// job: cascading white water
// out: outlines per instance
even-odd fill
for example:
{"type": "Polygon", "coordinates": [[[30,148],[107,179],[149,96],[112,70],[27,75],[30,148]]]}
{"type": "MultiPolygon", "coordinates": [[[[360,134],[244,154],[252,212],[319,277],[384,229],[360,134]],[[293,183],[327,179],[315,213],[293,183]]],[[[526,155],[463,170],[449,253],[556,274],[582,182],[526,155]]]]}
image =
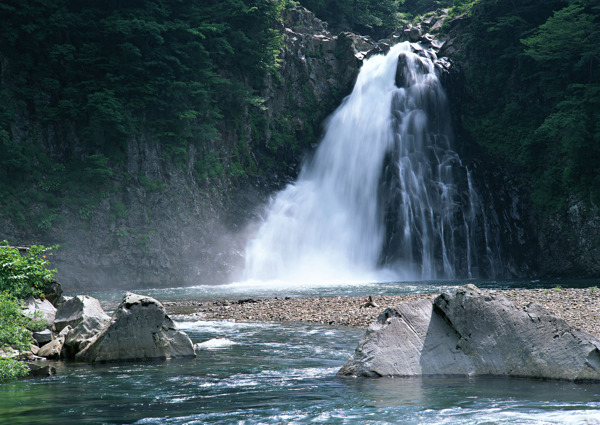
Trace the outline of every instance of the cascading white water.
{"type": "Polygon", "coordinates": [[[315,282],[396,279],[408,280],[455,276],[457,264],[461,264],[457,248],[466,244],[468,261],[462,261],[471,273],[470,223],[477,214],[468,206],[461,209],[455,178],[463,164],[451,146],[451,134],[445,96],[430,60],[413,53],[409,42],[393,46],[387,55],[375,55],[364,62],[353,90],[327,122],[325,135],[312,159],[304,165],[296,182],[275,196],[266,212],[266,216],[255,238],[247,245],[245,279],[315,282]]]}

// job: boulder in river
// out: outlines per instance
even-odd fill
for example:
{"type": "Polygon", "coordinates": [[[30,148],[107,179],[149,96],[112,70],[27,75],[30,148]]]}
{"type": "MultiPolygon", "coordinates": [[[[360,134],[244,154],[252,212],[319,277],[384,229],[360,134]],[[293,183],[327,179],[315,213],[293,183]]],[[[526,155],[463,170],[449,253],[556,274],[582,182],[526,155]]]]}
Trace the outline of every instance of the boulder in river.
{"type": "Polygon", "coordinates": [[[179,357],[195,357],[193,344],[187,334],[179,330],[167,314],[162,304],[153,298],[128,292],[116,310],[107,326],[80,352],[76,354],[75,359],[92,362],[103,362],[137,360],[164,359],[179,357]]]}
{"type": "Polygon", "coordinates": [[[506,376],[571,380],[600,380],[600,340],[592,335],[575,328],[540,305],[532,303],[523,310],[503,296],[492,292],[482,292],[471,284],[456,290],[441,294],[433,300],[423,300],[386,309],[369,328],[352,357],[342,368],[339,373],[345,375],[372,376],[419,376],[423,375],[506,376]]]}
{"type": "Polygon", "coordinates": [[[94,322],[103,322],[104,325],[111,319],[104,311],[99,301],[95,298],[84,295],[79,295],[69,299],[60,305],[56,313],[56,317],[54,321],[54,327],[58,333],[67,326],[76,327],[83,322],[87,322],[89,326],[94,322]]]}
{"type": "Polygon", "coordinates": [[[52,341],[52,333],[50,329],[43,329],[45,330],[33,332],[32,335],[34,339],[37,343],[39,347],[40,347],[52,341]]]}
{"type": "Polygon", "coordinates": [[[51,341],[42,346],[37,353],[37,356],[44,357],[48,359],[57,360],[61,359],[63,356],[63,349],[65,341],[66,335],[70,332],[72,328],[70,326],[66,326],[57,336],[53,337],[51,341]]]}

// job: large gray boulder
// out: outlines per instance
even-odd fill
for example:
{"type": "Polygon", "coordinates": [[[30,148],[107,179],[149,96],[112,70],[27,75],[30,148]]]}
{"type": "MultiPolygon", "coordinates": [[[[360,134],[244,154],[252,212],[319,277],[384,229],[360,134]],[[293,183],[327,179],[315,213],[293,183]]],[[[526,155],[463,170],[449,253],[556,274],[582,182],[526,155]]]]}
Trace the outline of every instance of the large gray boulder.
{"type": "Polygon", "coordinates": [[[150,297],[127,293],[113,315],[108,325],[95,337],[91,343],[75,356],[76,360],[95,362],[102,362],[136,360],[163,359],[179,357],[195,357],[194,347],[189,337],[183,332],[178,329],[174,322],[170,319],[161,303],[150,297]]]}
{"type": "Polygon", "coordinates": [[[65,336],[63,347],[66,358],[72,359],[77,353],[85,348],[91,341],[109,322],[110,318],[104,311],[99,301],[95,298],[88,296],[79,295],[69,299],[60,305],[57,312],[54,326],[57,331],[63,331],[68,325],[71,329],[65,336]]]}
{"type": "Polygon", "coordinates": [[[44,330],[31,333],[38,346],[41,347],[46,344],[52,341],[52,331],[49,329],[44,329],[44,330]]]}
{"type": "Polygon", "coordinates": [[[600,339],[575,328],[540,305],[532,304],[522,310],[505,297],[494,293],[483,293],[473,286],[468,286],[439,296],[433,300],[422,300],[385,310],[370,327],[351,358],[340,370],[339,374],[364,376],[477,375],[507,376],[573,380],[600,380],[600,339]]]}
{"type": "Polygon", "coordinates": [[[84,295],[78,295],[69,299],[60,305],[56,313],[56,317],[54,321],[54,327],[58,333],[67,326],[75,327],[84,321],[97,321],[106,323],[111,319],[104,311],[99,301],[95,298],[84,295]]]}

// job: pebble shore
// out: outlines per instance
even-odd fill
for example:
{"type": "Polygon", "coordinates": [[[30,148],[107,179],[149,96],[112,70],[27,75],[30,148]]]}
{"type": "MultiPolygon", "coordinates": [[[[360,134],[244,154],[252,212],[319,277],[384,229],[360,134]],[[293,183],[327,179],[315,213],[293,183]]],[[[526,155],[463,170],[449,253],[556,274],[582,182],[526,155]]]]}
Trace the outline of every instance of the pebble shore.
{"type": "MultiPolygon", "coordinates": [[[[433,299],[439,294],[412,295],[372,296],[372,300],[376,307],[368,306],[368,299],[364,297],[295,297],[233,300],[164,302],[164,305],[169,313],[175,315],[185,315],[187,319],[214,320],[303,322],[363,328],[367,328],[385,308],[425,298],[433,299]]],[[[580,289],[563,288],[543,289],[490,290],[502,294],[514,302],[518,307],[524,307],[532,302],[539,303],[574,326],[600,338],[600,289],[594,288],[580,289]]]]}

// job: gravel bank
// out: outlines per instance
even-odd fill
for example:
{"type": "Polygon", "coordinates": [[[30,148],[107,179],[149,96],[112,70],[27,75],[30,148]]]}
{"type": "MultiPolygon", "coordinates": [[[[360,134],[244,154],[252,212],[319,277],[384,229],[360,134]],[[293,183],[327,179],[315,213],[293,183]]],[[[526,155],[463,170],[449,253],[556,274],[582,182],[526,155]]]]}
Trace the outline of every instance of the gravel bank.
{"type": "MultiPolygon", "coordinates": [[[[175,315],[185,314],[200,319],[305,322],[365,328],[386,308],[423,298],[435,298],[438,294],[423,295],[373,296],[372,300],[376,307],[366,306],[368,300],[364,297],[322,297],[306,298],[302,297],[206,301],[165,302],[164,304],[168,312],[175,315]]],[[[527,289],[490,291],[503,294],[522,308],[532,301],[541,304],[576,327],[600,337],[600,289],[587,288],[585,289],[527,289]]]]}

